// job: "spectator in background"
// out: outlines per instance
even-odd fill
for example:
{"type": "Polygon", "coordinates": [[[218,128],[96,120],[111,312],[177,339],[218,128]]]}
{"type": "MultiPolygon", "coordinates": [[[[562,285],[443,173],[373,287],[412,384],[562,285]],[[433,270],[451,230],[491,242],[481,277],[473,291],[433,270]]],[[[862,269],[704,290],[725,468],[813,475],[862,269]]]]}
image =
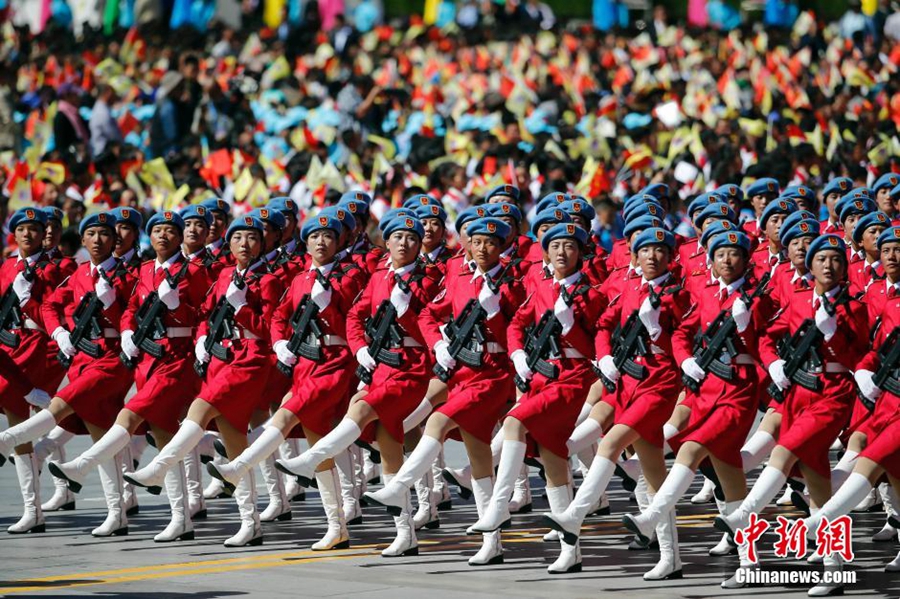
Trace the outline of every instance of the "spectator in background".
{"type": "Polygon", "coordinates": [[[900,2],[891,2],[891,14],[886,18],[883,31],[886,38],[894,41],[895,42],[900,42],[900,2]]]}
{"type": "Polygon", "coordinates": [[[859,0],[849,0],[846,13],[842,16],[839,22],[839,28],[840,36],[846,39],[852,39],[858,34],[865,31],[866,25],[866,19],[860,10],[861,6],[859,0]]]}
{"type": "Polygon", "coordinates": [[[173,98],[177,97],[183,88],[183,76],[179,73],[172,71],[168,71],[162,77],[155,102],[156,110],[151,122],[150,141],[150,149],[154,157],[165,156],[168,152],[177,150],[177,144],[184,132],[179,130],[176,104],[173,98]]]}
{"type": "Polygon", "coordinates": [[[53,129],[56,149],[66,160],[82,156],[86,153],[90,139],[90,134],[87,126],[79,113],[78,106],[80,99],[80,90],[77,86],[70,84],[64,84],[59,87],[58,93],[57,112],[54,118],[53,129]]]}
{"type": "Polygon", "coordinates": [[[116,91],[109,85],[100,83],[97,87],[98,96],[91,113],[91,117],[89,122],[91,150],[94,157],[100,157],[111,143],[121,143],[123,138],[118,124],[112,115],[112,106],[117,100],[116,91]]]}

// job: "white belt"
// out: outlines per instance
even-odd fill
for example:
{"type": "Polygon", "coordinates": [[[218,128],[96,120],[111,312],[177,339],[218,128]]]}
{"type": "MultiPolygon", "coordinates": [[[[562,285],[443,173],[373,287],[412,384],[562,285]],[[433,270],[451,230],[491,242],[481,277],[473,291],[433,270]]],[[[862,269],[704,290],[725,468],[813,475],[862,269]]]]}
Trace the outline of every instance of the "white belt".
{"type": "Polygon", "coordinates": [[[166,327],[166,336],[169,338],[177,338],[192,337],[193,331],[191,327],[166,327]]]}
{"type": "Polygon", "coordinates": [[[828,373],[845,373],[850,372],[848,368],[837,362],[830,362],[825,365],[824,371],[828,373]]]}
{"type": "Polygon", "coordinates": [[[652,354],[658,355],[662,355],[666,353],[664,349],[656,345],[652,344],[650,346],[650,350],[652,354]]]}
{"type": "Polygon", "coordinates": [[[346,340],[343,337],[335,335],[323,335],[320,341],[321,345],[328,346],[344,346],[348,345],[346,340]]]}
{"type": "Polygon", "coordinates": [[[473,351],[480,351],[486,353],[494,354],[499,353],[505,353],[506,350],[497,342],[487,342],[483,344],[474,343],[472,346],[473,351]]]}
{"type": "Polygon", "coordinates": [[[583,359],[586,357],[580,353],[576,348],[566,347],[568,348],[563,348],[562,352],[563,356],[567,358],[579,359],[583,359]]]}
{"type": "Polygon", "coordinates": [[[722,363],[727,365],[732,363],[742,365],[751,365],[755,364],[753,358],[748,354],[739,354],[732,359],[726,352],[720,359],[722,363]]]}
{"type": "Polygon", "coordinates": [[[249,340],[259,340],[260,337],[246,329],[239,328],[235,328],[232,338],[237,339],[243,338],[249,340]]]}
{"type": "Polygon", "coordinates": [[[42,332],[45,330],[41,326],[31,319],[26,317],[24,320],[23,328],[27,329],[40,331],[42,332]]]}
{"type": "Polygon", "coordinates": [[[118,330],[111,328],[103,328],[103,336],[106,338],[120,338],[120,333],[118,330]]]}
{"type": "Polygon", "coordinates": [[[411,337],[404,337],[402,343],[403,347],[423,347],[422,344],[417,341],[411,337]]]}

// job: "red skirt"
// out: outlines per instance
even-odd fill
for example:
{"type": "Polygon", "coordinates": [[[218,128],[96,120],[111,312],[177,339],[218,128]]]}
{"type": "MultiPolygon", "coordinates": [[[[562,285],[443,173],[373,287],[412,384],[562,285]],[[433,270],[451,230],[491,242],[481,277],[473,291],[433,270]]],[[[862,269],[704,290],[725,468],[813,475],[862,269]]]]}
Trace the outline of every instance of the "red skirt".
{"type": "Polygon", "coordinates": [[[403,421],[421,402],[425,396],[432,376],[429,356],[423,348],[403,348],[401,367],[397,369],[381,364],[376,368],[368,393],[362,400],[369,404],[377,412],[379,422],[395,440],[402,443],[404,438],[403,421]]]}
{"type": "Polygon", "coordinates": [[[610,404],[615,410],[614,423],[626,425],[636,431],[645,441],[661,448],[664,444],[663,426],[669,420],[676,405],[677,398],[681,391],[680,370],[673,365],[666,367],[657,365],[653,367],[645,380],[637,381],[626,375],[622,375],[616,393],[603,397],[602,401],[610,404]]]}
{"type": "MultiPolygon", "coordinates": [[[[350,384],[354,379],[352,370],[357,364],[346,347],[331,347],[325,349],[323,362],[318,363],[302,358],[298,360],[294,370],[291,397],[282,407],[295,414],[303,426],[319,435],[325,435],[334,428],[336,420],[346,413],[348,406],[350,384]]],[[[286,380],[291,380],[277,372],[272,372],[270,379],[277,377],[286,380]]]]}
{"type": "MultiPolygon", "coordinates": [[[[263,391],[259,398],[257,409],[269,413],[273,405],[277,406],[281,405],[286,395],[291,391],[292,383],[292,377],[284,376],[276,367],[277,359],[273,353],[270,357],[270,373],[263,391]]],[[[301,361],[306,361],[301,359],[297,364],[298,369],[301,361]]]]}
{"type": "Polygon", "coordinates": [[[496,424],[504,415],[508,401],[515,396],[515,386],[507,368],[509,361],[506,354],[492,354],[484,353],[482,366],[479,370],[460,365],[448,382],[448,400],[436,410],[452,419],[464,431],[485,443],[490,443],[496,424]]]}
{"type": "Polygon", "coordinates": [[[900,397],[885,391],[877,401],[875,409],[867,420],[860,426],[858,430],[867,436],[867,440],[870,444],[878,434],[887,428],[895,421],[900,418],[900,397]]]}
{"type": "MultiPolygon", "coordinates": [[[[0,409],[7,410],[23,419],[29,417],[30,411],[30,406],[24,399],[24,395],[28,393],[35,387],[43,389],[44,373],[47,357],[47,343],[48,339],[44,333],[30,329],[23,329],[17,332],[20,339],[17,348],[10,348],[6,346],[0,346],[0,350],[12,360],[17,368],[20,380],[8,380],[0,377],[0,409]]],[[[52,359],[56,360],[54,352],[52,359]]],[[[10,364],[10,370],[14,369],[10,364]]]]}
{"type": "Polygon", "coordinates": [[[882,466],[891,477],[900,478],[900,418],[896,418],[878,434],[860,454],[860,457],[864,457],[882,466]]]}
{"type": "Polygon", "coordinates": [[[173,434],[177,431],[179,424],[191,403],[196,398],[200,385],[200,380],[193,368],[193,354],[188,351],[174,351],[166,354],[160,359],[155,359],[148,355],[144,355],[135,373],[135,381],[138,391],[124,406],[151,424],[173,434]]]}
{"type": "Polygon", "coordinates": [[[532,378],[529,392],[521,396],[518,403],[508,412],[507,417],[512,417],[522,422],[535,442],[560,457],[567,459],[569,454],[567,442],[574,428],[588,392],[596,378],[587,360],[565,358],[550,362],[559,365],[560,373],[558,378],[551,380],[537,373],[532,378]]]}
{"type": "MultiPolygon", "coordinates": [[[[113,424],[124,404],[124,399],[133,382],[133,373],[123,365],[118,356],[118,348],[117,343],[114,349],[105,351],[100,358],[94,359],[83,353],[77,354],[68,370],[69,384],[58,392],[57,396],[71,406],[80,420],[107,431],[113,424]]],[[[79,435],[84,430],[79,424],[67,418],[59,425],[79,435]]]]}
{"type": "Polygon", "coordinates": [[[870,419],[871,414],[861,401],[856,400],[854,403],[851,414],[849,426],[844,429],[840,436],[842,444],[846,447],[850,436],[855,432],[866,428],[867,423],[870,419]]]}
{"type": "Polygon", "coordinates": [[[225,419],[238,431],[246,431],[252,414],[259,402],[259,395],[264,388],[271,368],[270,352],[266,341],[240,339],[230,343],[229,353],[233,356],[226,363],[212,357],[205,380],[202,384],[198,397],[215,407],[225,419]]]}
{"type": "Polygon", "coordinates": [[[795,384],[791,386],[782,408],[783,418],[778,438],[778,443],[796,455],[802,463],[811,468],[823,477],[830,477],[829,448],[842,430],[848,424],[856,394],[855,387],[849,375],[845,373],[827,373],[819,377],[825,383],[822,392],[814,392],[795,384]]]}
{"type": "Polygon", "coordinates": [[[740,451],[754,422],[758,403],[756,370],[755,366],[738,365],[735,369],[735,378],[731,381],[725,381],[709,373],[703,381],[699,395],[691,394],[692,400],[690,419],[686,427],[668,441],[675,451],[684,443],[695,442],[703,446],[716,458],[730,465],[740,468],[743,464],[740,451]]]}

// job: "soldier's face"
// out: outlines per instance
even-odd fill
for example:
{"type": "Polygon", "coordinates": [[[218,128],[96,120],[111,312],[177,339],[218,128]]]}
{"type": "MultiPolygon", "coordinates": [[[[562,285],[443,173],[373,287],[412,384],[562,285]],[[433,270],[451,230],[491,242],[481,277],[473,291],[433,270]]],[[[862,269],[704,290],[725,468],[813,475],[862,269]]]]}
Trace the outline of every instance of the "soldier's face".
{"type": "Polygon", "coordinates": [[[97,265],[109,257],[113,250],[118,236],[113,230],[106,226],[94,226],[87,228],[82,236],[82,244],[87,251],[92,261],[97,265]]]}
{"type": "Polygon", "coordinates": [[[575,239],[555,239],[549,243],[547,252],[556,274],[556,278],[562,279],[570,276],[579,270],[582,256],[582,252],[580,244],[575,239]]]}
{"type": "Polygon", "coordinates": [[[205,220],[197,218],[192,218],[185,221],[184,241],[189,253],[193,253],[201,249],[206,243],[210,229],[205,220]]]}
{"type": "Polygon", "coordinates": [[[33,222],[27,223],[23,223],[17,226],[14,233],[17,245],[22,256],[29,256],[36,253],[43,248],[44,229],[43,225],[33,222]]]}
{"type": "Polygon", "coordinates": [[[477,266],[485,273],[492,268],[498,263],[502,249],[502,243],[497,237],[490,235],[474,235],[471,239],[471,246],[472,256],[475,261],[477,266]]]}
{"type": "Polygon", "coordinates": [[[139,235],[137,228],[130,224],[120,223],[116,223],[116,230],[117,238],[115,248],[119,254],[123,254],[134,248],[137,242],[139,235]]]}
{"type": "Polygon", "coordinates": [[[761,215],[762,211],[768,204],[770,200],[768,196],[760,194],[761,195],[755,195],[750,198],[750,201],[756,215],[761,215]]]}
{"type": "Polygon", "coordinates": [[[845,239],[851,241],[855,247],[855,242],[853,242],[853,233],[855,229],[857,223],[862,215],[858,214],[854,214],[849,216],[844,220],[843,224],[845,236],[845,239]]]}
{"type": "Polygon", "coordinates": [[[799,197],[795,198],[795,202],[800,210],[806,210],[815,213],[816,205],[812,198],[807,196],[805,197],[799,197]]]}
{"type": "Polygon", "coordinates": [[[890,188],[880,188],[876,193],[875,200],[879,210],[885,212],[890,215],[893,215],[894,207],[890,197],[890,188]]]}
{"type": "Polygon", "coordinates": [[[881,248],[880,255],[881,262],[886,274],[890,281],[895,283],[900,280],[900,241],[896,242],[884,243],[881,248]]]}
{"type": "Polygon", "coordinates": [[[652,280],[662,275],[668,270],[671,253],[667,245],[660,244],[643,245],[638,251],[636,255],[638,264],[641,268],[644,277],[648,280],[652,280]]]}
{"type": "Polygon", "coordinates": [[[264,222],[264,235],[265,251],[268,252],[274,250],[280,245],[281,235],[281,230],[267,222],[264,222]]]}
{"type": "Polygon", "coordinates": [[[48,221],[43,240],[43,247],[48,250],[58,247],[61,241],[62,229],[61,223],[55,219],[50,219],[48,221]]]}
{"type": "Polygon", "coordinates": [[[321,229],[310,234],[307,239],[307,250],[316,266],[323,266],[332,262],[334,257],[338,250],[338,243],[336,233],[329,229],[321,229]]]}
{"type": "Polygon", "coordinates": [[[230,248],[238,263],[242,268],[246,268],[249,264],[259,256],[263,248],[263,238],[259,231],[255,229],[239,230],[233,233],[230,240],[230,248]]]}
{"type": "Polygon", "coordinates": [[[747,254],[742,249],[734,247],[723,247],[716,250],[713,257],[713,266],[717,275],[727,284],[729,284],[741,278],[745,274],[748,261],[747,254]]]}
{"type": "Polygon", "coordinates": [[[419,254],[421,246],[421,241],[417,234],[411,231],[404,231],[402,230],[393,232],[387,242],[387,247],[389,251],[392,262],[395,268],[403,267],[410,264],[415,261],[419,254]]]}
{"type": "Polygon", "coordinates": [[[176,226],[168,224],[161,224],[153,227],[151,231],[151,245],[161,261],[166,261],[179,251],[183,238],[181,232],[176,226]]]}
{"type": "Polygon", "coordinates": [[[281,236],[283,240],[288,240],[292,239],[296,231],[297,223],[297,218],[291,210],[282,212],[285,218],[286,224],[281,236]]]}
{"type": "Polygon", "coordinates": [[[799,237],[791,240],[788,247],[788,256],[795,269],[801,272],[806,272],[805,261],[808,248],[814,238],[811,237],[799,237]]]}
{"type": "Polygon", "coordinates": [[[874,257],[879,256],[879,251],[877,245],[878,236],[884,231],[885,227],[881,226],[870,226],[862,233],[862,246],[866,253],[874,257]]]}
{"type": "Polygon", "coordinates": [[[834,207],[841,196],[837,193],[829,193],[825,198],[825,203],[828,210],[829,214],[832,218],[836,218],[836,215],[834,211],[834,207]]]}
{"type": "Polygon", "coordinates": [[[436,218],[428,218],[421,220],[425,234],[423,240],[424,250],[428,252],[432,251],[436,248],[443,242],[445,229],[441,220],[436,218]]]}
{"type": "Polygon", "coordinates": [[[779,234],[782,224],[786,218],[786,214],[775,214],[770,216],[766,224],[766,234],[769,240],[780,245],[780,239],[779,234]]]}
{"type": "Polygon", "coordinates": [[[847,262],[845,254],[838,250],[823,250],[816,253],[812,260],[810,270],[811,273],[815,279],[818,287],[826,291],[831,289],[837,285],[845,278],[847,267],[847,262]]]}
{"type": "Polygon", "coordinates": [[[466,233],[469,223],[465,223],[459,230],[459,236],[460,244],[468,256],[471,256],[471,245],[469,236],[466,233]]]}
{"type": "Polygon", "coordinates": [[[213,223],[210,228],[208,237],[206,243],[209,244],[219,240],[227,229],[227,220],[224,214],[218,211],[212,211],[213,217],[213,223]]]}

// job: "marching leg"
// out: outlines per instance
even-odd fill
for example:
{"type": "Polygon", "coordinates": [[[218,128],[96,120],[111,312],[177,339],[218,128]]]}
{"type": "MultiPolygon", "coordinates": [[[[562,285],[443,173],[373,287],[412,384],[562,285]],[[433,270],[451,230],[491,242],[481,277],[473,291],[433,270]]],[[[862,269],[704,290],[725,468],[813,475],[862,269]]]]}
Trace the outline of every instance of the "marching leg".
{"type": "Polygon", "coordinates": [[[900,502],[892,486],[886,482],[878,486],[881,495],[887,518],[885,525],[881,530],[873,535],[872,540],[876,542],[892,541],[898,539],[898,530],[891,525],[891,518],[897,519],[900,508],[900,502]]]}
{"type": "MultiPolygon", "coordinates": [[[[754,563],[749,560],[749,542],[737,547],[737,552],[739,556],[739,569],[745,571],[761,569],[759,563],[754,563]]],[[[737,571],[734,575],[721,583],[721,587],[725,589],[736,589],[748,586],[746,582],[739,581],[737,571]]],[[[741,501],[726,502],[720,512],[724,516],[728,516],[740,507],[741,501]]]]}
{"type": "Polygon", "coordinates": [[[250,468],[236,485],[233,495],[238,506],[241,524],[239,531],[223,543],[227,547],[255,546],[263,544],[263,537],[257,507],[257,495],[254,469],[250,468]]]}
{"type": "Polygon", "coordinates": [[[312,551],[324,551],[336,549],[346,549],[350,546],[346,520],[342,505],[341,489],[339,477],[336,468],[316,473],[316,479],[327,521],[328,527],[326,534],[322,539],[311,546],[312,551]]]}
{"type": "Polygon", "coordinates": [[[351,451],[348,447],[348,449],[340,453],[333,458],[339,478],[340,486],[340,493],[342,500],[342,508],[347,525],[357,525],[363,523],[363,517],[357,492],[355,472],[351,451]]]}
{"type": "MultiPolygon", "coordinates": [[[[305,488],[301,486],[295,477],[284,474],[281,475],[284,477],[285,491],[291,501],[305,501],[305,488]]],[[[279,451],[282,459],[289,460],[300,455],[299,444],[299,439],[290,438],[281,444],[279,451]]]]}
{"type": "Polygon", "coordinates": [[[449,486],[442,473],[446,466],[443,448],[434,462],[433,461],[432,468],[433,492],[438,502],[437,507],[438,511],[448,511],[452,509],[452,500],[449,489],[449,486]]]}
{"type": "Polygon", "coordinates": [[[659,520],[656,530],[660,548],[660,560],[652,570],[644,574],[644,580],[665,580],[682,578],[682,566],[680,555],[676,523],[676,515],[674,507],[659,520]]]}
{"type": "Polygon", "coordinates": [[[195,447],[184,459],[183,463],[185,468],[188,509],[191,520],[200,519],[206,519],[207,515],[207,509],[203,493],[202,480],[202,463],[199,448],[195,447]]]}
{"type": "Polygon", "coordinates": [[[92,536],[99,537],[119,536],[128,534],[128,521],[124,504],[123,491],[124,483],[121,466],[120,453],[108,459],[103,460],[98,463],[101,482],[108,509],[108,514],[103,524],[92,531],[92,536]]]}
{"type": "Polygon", "coordinates": [[[265,482],[269,498],[269,504],[259,517],[262,522],[285,521],[292,519],[291,504],[286,492],[283,478],[274,466],[275,459],[274,452],[259,462],[259,467],[265,482]]]}
{"type": "Polygon", "coordinates": [[[510,513],[530,513],[533,508],[531,491],[529,477],[529,467],[524,463],[516,480],[512,497],[509,502],[509,509],[510,513]]]}
{"type": "Polygon", "coordinates": [[[146,487],[151,494],[160,494],[165,472],[179,462],[200,442],[205,432],[197,423],[190,420],[184,420],[174,436],[147,466],[137,471],[126,474],[126,479],[137,486],[146,487]]]}
{"type": "MultiPolygon", "coordinates": [[[[563,574],[580,572],[582,568],[582,561],[579,540],[573,544],[567,543],[564,539],[560,539],[560,554],[556,561],[548,567],[548,574],[563,574]]],[[[568,507],[573,498],[572,486],[566,485],[558,487],[546,487],[547,495],[552,513],[561,513],[568,507]]]]}
{"type": "MultiPolygon", "coordinates": [[[[405,494],[405,502],[398,515],[394,515],[394,521],[397,531],[397,535],[391,545],[382,551],[382,556],[388,558],[392,557],[411,556],[418,555],[418,548],[416,536],[411,515],[412,510],[408,487],[404,486],[405,494]]],[[[387,474],[383,474],[385,486],[389,486],[394,475],[387,474]]]]}
{"type": "Polygon", "coordinates": [[[82,454],[65,463],[49,462],[49,469],[55,476],[67,480],[71,490],[76,493],[80,491],[85,478],[91,469],[123,452],[129,444],[131,436],[127,429],[115,423],[101,438],[82,454]]]}
{"type": "Polygon", "coordinates": [[[521,471],[526,450],[526,444],[522,442],[513,440],[504,440],[497,478],[492,497],[485,510],[483,516],[469,529],[476,533],[492,532],[495,530],[508,527],[510,522],[509,500],[513,493],[516,480],[521,471]]]}
{"type": "Polygon", "coordinates": [[[578,538],[583,521],[593,505],[596,497],[605,490],[615,470],[615,463],[603,457],[597,456],[568,508],[560,514],[550,514],[544,516],[544,524],[560,532],[569,544],[574,544],[578,538]]]}
{"type": "Polygon", "coordinates": [[[56,419],[49,410],[43,409],[23,422],[0,432],[0,466],[2,466],[15,447],[35,440],[51,432],[56,426],[56,419]]]}
{"type": "Polygon", "coordinates": [[[180,461],[165,474],[165,485],[171,508],[171,521],[165,529],[154,537],[154,542],[171,542],[181,540],[193,540],[195,535],[188,504],[187,481],[184,463],[180,461]]]}
{"type": "MultiPolygon", "coordinates": [[[[469,566],[479,566],[500,564],[504,562],[500,529],[492,532],[482,534],[482,546],[477,553],[468,560],[469,566]]],[[[481,517],[492,496],[493,490],[493,481],[491,477],[473,480],[473,493],[475,498],[477,514],[481,517]]]]}
{"type": "Polygon", "coordinates": [[[424,528],[435,529],[440,527],[440,519],[437,508],[436,502],[436,498],[433,494],[432,468],[429,466],[426,471],[415,483],[415,487],[417,499],[417,509],[413,519],[414,524],[416,531],[424,528]]]}
{"type": "Polygon", "coordinates": [[[756,482],[740,506],[727,516],[716,517],[715,522],[716,528],[733,536],[737,529],[746,527],[750,513],[759,513],[772,499],[786,482],[786,477],[782,471],[772,466],[767,466],[761,473],[756,482]]]}
{"type": "Polygon", "coordinates": [[[15,467],[24,505],[24,511],[21,520],[7,528],[7,532],[11,534],[40,533],[45,532],[45,522],[41,507],[40,494],[40,474],[38,469],[37,460],[33,453],[15,455],[15,467]]]}
{"type": "MultiPolygon", "coordinates": [[[[75,435],[56,425],[53,430],[34,445],[34,453],[38,461],[39,470],[42,470],[42,466],[48,458],[53,457],[55,462],[66,462],[65,444],[73,438],[75,435]]],[[[69,511],[75,509],[75,496],[69,488],[66,480],[51,474],[54,484],[54,494],[41,505],[42,512],[55,511],[69,511]]]]}
{"type": "MultiPolygon", "coordinates": [[[[139,513],[140,508],[138,503],[137,494],[135,493],[134,486],[127,481],[124,481],[123,490],[123,498],[127,515],[131,516],[139,513]]],[[[120,460],[123,474],[130,471],[138,461],[133,456],[131,443],[128,443],[121,451],[120,460]]]]}
{"type": "Polygon", "coordinates": [[[309,486],[315,475],[315,469],[319,463],[336,455],[358,439],[362,431],[354,420],[345,417],[333,430],[320,439],[304,453],[298,457],[290,460],[276,460],[276,467],[283,472],[296,476],[302,486],[309,486]]]}
{"type": "Polygon", "coordinates": [[[648,544],[650,539],[651,530],[657,528],[657,524],[664,518],[669,511],[674,509],[677,502],[687,491],[693,481],[695,474],[689,467],[676,463],[672,467],[647,509],[636,515],[627,514],[623,516],[623,523],[625,527],[634,532],[643,543],[648,544]]]}

